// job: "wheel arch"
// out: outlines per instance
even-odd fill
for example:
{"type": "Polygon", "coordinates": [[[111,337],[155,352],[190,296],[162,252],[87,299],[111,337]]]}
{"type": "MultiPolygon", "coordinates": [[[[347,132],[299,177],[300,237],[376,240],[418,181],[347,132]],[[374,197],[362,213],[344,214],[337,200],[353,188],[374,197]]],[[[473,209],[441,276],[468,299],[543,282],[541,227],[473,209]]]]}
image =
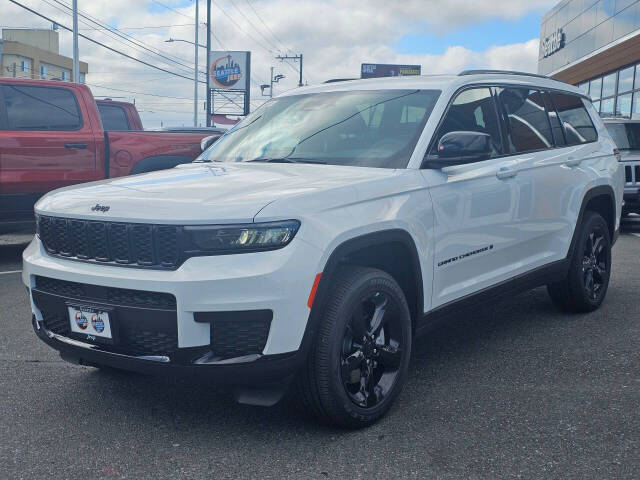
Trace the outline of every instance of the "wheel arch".
{"type": "Polygon", "coordinates": [[[414,330],[423,310],[424,296],[422,274],[417,248],[413,239],[408,231],[399,228],[385,230],[362,235],[346,240],[333,250],[325,264],[315,296],[302,344],[306,346],[310,345],[320,322],[321,317],[332,283],[332,278],[340,266],[350,264],[378,268],[390,274],[399,284],[405,294],[412,315],[412,323],[414,330]],[[386,258],[380,257],[379,252],[388,250],[393,254],[386,258]]]}
{"type": "Polygon", "coordinates": [[[609,232],[612,243],[616,240],[616,207],[614,189],[609,185],[600,185],[587,190],[583,197],[578,217],[572,238],[567,258],[571,258],[577,242],[579,229],[584,217],[585,211],[595,211],[604,217],[609,227],[609,232]]]}

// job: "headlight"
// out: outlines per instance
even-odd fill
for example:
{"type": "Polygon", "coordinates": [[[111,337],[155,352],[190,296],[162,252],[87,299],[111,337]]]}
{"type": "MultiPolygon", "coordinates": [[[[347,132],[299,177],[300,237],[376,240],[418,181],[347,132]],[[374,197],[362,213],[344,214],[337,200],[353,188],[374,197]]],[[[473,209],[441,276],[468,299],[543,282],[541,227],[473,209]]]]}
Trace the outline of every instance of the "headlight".
{"type": "Polygon", "coordinates": [[[195,226],[184,227],[187,239],[190,244],[186,248],[193,253],[235,253],[272,250],[284,247],[293,239],[300,226],[300,222],[296,220],[288,220],[286,221],[239,225],[195,226]]]}

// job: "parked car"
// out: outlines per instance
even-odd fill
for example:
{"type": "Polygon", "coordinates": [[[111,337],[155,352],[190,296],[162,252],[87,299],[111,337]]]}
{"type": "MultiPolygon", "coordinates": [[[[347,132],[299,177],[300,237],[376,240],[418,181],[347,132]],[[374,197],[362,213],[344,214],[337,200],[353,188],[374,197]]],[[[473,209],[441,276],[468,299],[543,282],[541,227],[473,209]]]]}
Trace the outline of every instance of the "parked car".
{"type": "Polygon", "coordinates": [[[546,284],[553,303],[565,311],[586,312],[597,309],[605,298],[611,271],[611,250],[618,233],[624,181],[615,146],[589,99],[573,86],[535,75],[480,71],[452,75],[358,80],[297,89],[271,100],[216,142],[194,163],[164,171],[67,188],[48,194],[37,203],[39,233],[23,254],[23,280],[29,290],[35,333],[67,360],[83,364],[164,375],[195,375],[207,382],[228,383],[241,403],[273,405],[292,384],[308,409],[323,420],[350,427],[368,426],[390,408],[405,382],[414,338],[426,333],[435,320],[500,296],[546,284]]]}
{"type": "MultiPolygon", "coordinates": [[[[118,131],[103,127],[100,111],[89,89],[86,85],[54,81],[0,78],[0,233],[31,226],[34,222],[33,208],[35,201],[48,191],[74,184],[168,168],[190,162],[200,154],[200,141],[213,133],[118,131]]],[[[107,126],[114,126],[114,115],[108,114],[107,126]]],[[[101,102],[102,113],[113,104],[101,102]]]]}
{"type": "Polygon", "coordinates": [[[609,118],[604,120],[606,126],[609,133],[620,150],[621,160],[624,170],[625,177],[623,216],[633,213],[640,214],[640,121],[627,119],[615,118],[609,118]]]}

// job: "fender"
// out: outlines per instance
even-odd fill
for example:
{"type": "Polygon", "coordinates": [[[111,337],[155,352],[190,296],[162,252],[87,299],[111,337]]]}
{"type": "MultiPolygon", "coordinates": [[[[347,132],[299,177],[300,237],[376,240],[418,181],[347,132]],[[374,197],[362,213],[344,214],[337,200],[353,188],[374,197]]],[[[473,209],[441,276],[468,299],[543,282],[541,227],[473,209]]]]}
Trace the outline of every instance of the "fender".
{"type": "Polygon", "coordinates": [[[180,164],[191,163],[194,159],[194,158],[182,156],[160,155],[145,158],[137,162],[131,170],[130,174],[135,174],[159,170],[172,168],[180,164]]]}
{"type": "Polygon", "coordinates": [[[585,210],[588,203],[593,198],[604,195],[609,196],[612,201],[613,209],[611,216],[615,224],[611,225],[611,230],[610,232],[612,244],[613,245],[617,239],[618,232],[615,230],[616,212],[616,204],[614,190],[610,185],[600,185],[587,190],[583,197],[580,209],[567,255],[567,260],[570,260],[573,254],[577,240],[578,229],[582,222],[585,210]]]}
{"type": "Polygon", "coordinates": [[[407,230],[400,229],[390,229],[369,233],[346,240],[335,248],[329,257],[324,267],[303,337],[300,348],[306,355],[312,346],[332,284],[332,279],[338,267],[352,254],[363,249],[386,243],[394,242],[403,244],[410,251],[412,268],[417,282],[417,295],[416,315],[419,319],[423,312],[423,282],[418,253],[413,239],[407,230]]]}

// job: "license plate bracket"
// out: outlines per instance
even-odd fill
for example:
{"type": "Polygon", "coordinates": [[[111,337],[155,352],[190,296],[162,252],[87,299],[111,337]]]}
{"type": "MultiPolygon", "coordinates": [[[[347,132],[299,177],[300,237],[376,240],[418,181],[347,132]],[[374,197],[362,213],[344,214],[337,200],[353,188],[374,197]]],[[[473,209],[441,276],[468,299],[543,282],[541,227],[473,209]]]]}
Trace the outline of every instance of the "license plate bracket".
{"type": "Polygon", "coordinates": [[[114,344],[116,330],[114,322],[113,308],[88,304],[81,304],[74,302],[68,302],[66,303],[70,326],[70,330],[74,337],[93,343],[97,343],[114,344]]]}

